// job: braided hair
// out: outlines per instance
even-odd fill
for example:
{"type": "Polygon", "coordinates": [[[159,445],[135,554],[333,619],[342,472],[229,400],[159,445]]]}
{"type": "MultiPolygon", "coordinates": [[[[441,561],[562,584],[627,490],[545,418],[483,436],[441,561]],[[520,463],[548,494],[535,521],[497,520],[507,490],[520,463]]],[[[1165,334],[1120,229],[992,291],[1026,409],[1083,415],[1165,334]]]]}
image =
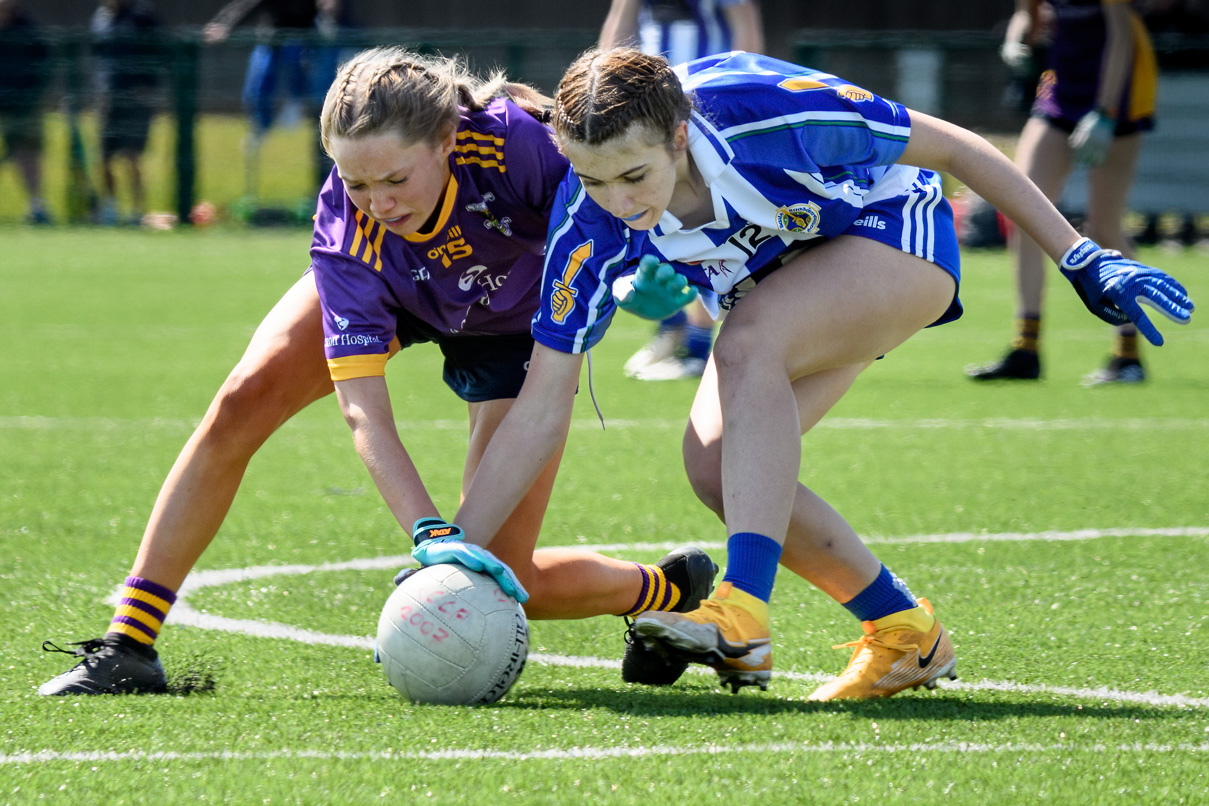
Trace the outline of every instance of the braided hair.
{"type": "Polygon", "coordinates": [[[481,111],[496,97],[507,96],[527,112],[540,120],[547,121],[553,101],[530,86],[508,81],[502,71],[494,71],[486,80],[473,76],[460,59],[427,56],[399,47],[381,47],[363,51],[342,65],[325,98],[320,120],[322,145],[330,155],[332,139],[396,132],[406,143],[425,143],[436,145],[456,127],[461,107],[472,112],[481,111]]]}
{"type": "Polygon", "coordinates": [[[597,145],[626,134],[632,125],[639,124],[655,139],[652,144],[670,144],[676,125],[689,118],[693,109],[692,98],[683,91],[680,81],[664,58],[646,54],[634,48],[617,48],[609,50],[592,49],[584,53],[568,68],[557,89],[553,114],[553,126],[560,141],[597,145]]]}

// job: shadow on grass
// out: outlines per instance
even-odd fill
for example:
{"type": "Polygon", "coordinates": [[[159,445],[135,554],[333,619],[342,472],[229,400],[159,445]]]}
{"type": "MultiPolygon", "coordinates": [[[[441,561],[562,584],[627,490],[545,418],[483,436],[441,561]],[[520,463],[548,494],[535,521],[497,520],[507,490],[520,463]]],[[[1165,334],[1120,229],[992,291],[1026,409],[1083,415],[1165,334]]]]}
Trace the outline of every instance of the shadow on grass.
{"type": "Polygon", "coordinates": [[[908,694],[885,700],[814,702],[801,699],[781,699],[767,693],[745,692],[736,695],[700,686],[661,690],[632,688],[622,693],[605,690],[565,689],[555,690],[526,687],[495,707],[502,708],[568,710],[606,708],[615,712],[643,716],[759,715],[820,714],[846,714],[859,719],[968,722],[1063,717],[1103,719],[1161,719],[1166,715],[1162,709],[1130,704],[1086,704],[1043,701],[978,702],[961,693],[908,694]]]}

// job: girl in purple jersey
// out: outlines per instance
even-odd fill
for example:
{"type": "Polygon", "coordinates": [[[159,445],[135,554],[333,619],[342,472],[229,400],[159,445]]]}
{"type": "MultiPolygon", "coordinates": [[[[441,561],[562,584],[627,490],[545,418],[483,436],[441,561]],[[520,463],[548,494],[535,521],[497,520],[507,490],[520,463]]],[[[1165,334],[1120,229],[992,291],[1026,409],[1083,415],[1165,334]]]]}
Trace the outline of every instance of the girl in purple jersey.
{"type": "MultiPolygon", "coordinates": [[[[1088,187],[1085,231],[1094,241],[1133,257],[1133,245],[1123,229],[1123,219],[1145,132],[1152,128],[1157,86],[1157,65],[1148,34],[1129,0],[1019,0],[1005,40],[1004,57],[1008,62],[1026,57],[1030,40],[1049,40],[1046,68],[1039,83],[1031,114],[1021,133],[1014,161],[1051,199],[1058,200],[1075,165],[1087,168],[1088,187]]],[[[1012,240],[1017,282],[1016,335],[1008,352],[998,361],[965,368],[973,380],[1036,380],[1042,375],[1039,346],[1042,320],[1046,255],[1027,234],[1015,231],[1012,240]]],[[[1118,326],[1112,354],[1104,367],[1084,377],[1084,385],[1141,382],[1145,378],[1135,325],[1118,326]]]]}
{"type": "MultiPolygon", "coordinates": [[[[523,391],[491,441],[456,519],[470,540],[496,546],[491,538],[566,436],[584,351],[602,336],[615,309],[605,290],[616,265],[636,258],[638,277],[617,305],[656,318],[685,299],[685,278],[708,284],[698,264],[733,229],[752,243],[783,244],[779,256],[742,284],[723,323],[690,413],[683,444],[684,465],[697,496],[726,523],[729,562],[724,580],[710,599],[688,614],[645,613],[635,619],[634,631],[651,650],[709,665],[731,686],[768,685],[772,664],[768,602],[779,563],[842,603],[865,630],[843,675],[812,693],[815,700],[882,697],[955,675],[953,645],[926,600],[919,600],[868,550],[849,523],[799,481],[802,436],[834,406],[863,370],[920,329],[943,320],[955,301],[957,272],[941,256],[956,244],[947,206],[918,204],[926,190],[893,183],[908,165],[951,173],[1010,216],[1056,258],[1093,314],[1120,322],[1128,310],[1143,331],[1159,338],[1134,299],[1142,298],[1176,320],[1187,321],[1192,304],[1175,280],[1082,239],[1036,187],[987,141],[955,125],[907,109],[892,131],[900,145],[877,159],[897,166],[869,173],[874,121],[836,113],[838,96],[872,101],[873,95],[783,62],[738,53],[673,69],[661,58],[623,49],[586,53],[565,74],[556,97],[554,124],[560,147],[572,163],[552,223],[542,310],[535,322],[536,345],[523,391]],[[873,177],[860,219],[841,205],[797,205],[803,214],[774,225],[738,214],[763,209],[755,194],[769,199],[824,186],[823,176],[857,176],[857,166],[873,177]],[[729,145],[705,137],[718,97],[726,98],[729,145]],[[935,252],[911,238],[886,236],[930,216],[935,252]],[[661,266],[652,250],[674,250],[678,239],[686,247],[661,266]],[[770,108],[766,93],[779,100],[775,113],[757,120],[752,111],[770,108]],[[828,233],[806,242],[790,237],[809,231],[828,233]],[[678,70],[692,82],[693,96],[685,95],[678,70]],[[752,102],[736,103],[740,86],[752,102]]],[[[412,552],[424,562],[424,545],[412,552]]]]}
{"type": "MultiPolygon", "coordinates": [[[[300,410],[335,389],[359,452],[395,518],[419,542],[441,534],[445,559],[490,573],[537,618],[576,618],[607,614],[630,615],[653,608],[693,609],[710,590],[717,567],[699,548],[679,548],[652,566],[569,549],[534,550],[561,454],[559,446],[499,527],[494,555],[468,543],[450,542],[435,506],[396,430],[384,375],[387,356],[418,342],[435,341],[445,355],[445,382],[466,402],[470,432],[463,474],[466,484],[521,387],[532,348],[528,322],[537,308],[544,242],[551,205],[566,165],[542,123],[550,100],[497,74],[484,82],[468,74],[460,63],[390,48],[363,52],[343,66],[326,99],[321,121],[323,140],[337,167],[319,199],[311,267],[267,315],[165,481],[107,635],[78,645],[82,662],[40,687],[40,694],[152,693],[166,690],[167,682],[154,645],[181,583],[211,541],[228,510],[249,459],[274,430],[300,410]]],[[[646,666],[627,650],[622,676],[631,682],[672,683],[687,664],[646,666]]]]}

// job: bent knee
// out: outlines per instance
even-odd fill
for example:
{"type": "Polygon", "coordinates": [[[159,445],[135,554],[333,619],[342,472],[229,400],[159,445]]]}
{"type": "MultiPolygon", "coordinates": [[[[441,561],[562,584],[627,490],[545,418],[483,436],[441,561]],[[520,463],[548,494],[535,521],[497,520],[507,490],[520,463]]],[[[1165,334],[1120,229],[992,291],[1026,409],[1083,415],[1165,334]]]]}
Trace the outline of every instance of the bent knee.
{"type": "Polygon", "coordinates": [[[699,501],[721,518],[723,513],[722,481],[720,463],[720,450],[716,447],[706,447],[697,442],[690,436],[686,436],[683,448],[683,457],[685,469],[691,488],[699,501]]]}
{"type": "Polygon", "coordinates": [[[260,364],[251,364],[241,361],[231,372],[215,397],[207,413],[204,425],[211,438],[245,440],[260,444],[279,426],[307,405],[333,390],[329,378],[317,379],[307,372],[290,373],[283,368],[260,364]]]}

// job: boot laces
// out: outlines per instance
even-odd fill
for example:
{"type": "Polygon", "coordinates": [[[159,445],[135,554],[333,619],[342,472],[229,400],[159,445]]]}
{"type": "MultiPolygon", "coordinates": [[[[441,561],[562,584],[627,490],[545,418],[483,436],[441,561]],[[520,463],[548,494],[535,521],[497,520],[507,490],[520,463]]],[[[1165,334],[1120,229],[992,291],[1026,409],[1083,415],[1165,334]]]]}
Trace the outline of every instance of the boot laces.
{"type": "Polygon", "coordinates": [[[701,602],[699,608],[695,613],[699,613],[700,617],[685,616],[700,623],[713,623],[723,632],[734,630],[738,632],[738,625],[735,614],[730,611],[743,609],[736,606],[727,607],[721,600],[707,599],[701,602]]]}
{"type": "Polygon", "coordinates": [[[67,645],[76,649],[64,649],[56,645],[53,641],[47,640],[43,642],[42,647],[43,651],[52,652],[57,652],[71,656],[86,658],[95,654],[103,647],[103,639],[98,638],[79,642],[72,642],[67,645]]]}
{"type": "Polygon", "coordinates": [[[919,645],[913,643],[892,645],[880,640],[874,635],[867,634],[856,640],[841,644],[833,645],[832,649],[841,649],[851,647],[855,648],[844,675],[859,674],[865,666],[872,662],[876,655],[872,648],[877,647],[887,650],[904,653],[911,650],[919,651],[919,645]]]}

